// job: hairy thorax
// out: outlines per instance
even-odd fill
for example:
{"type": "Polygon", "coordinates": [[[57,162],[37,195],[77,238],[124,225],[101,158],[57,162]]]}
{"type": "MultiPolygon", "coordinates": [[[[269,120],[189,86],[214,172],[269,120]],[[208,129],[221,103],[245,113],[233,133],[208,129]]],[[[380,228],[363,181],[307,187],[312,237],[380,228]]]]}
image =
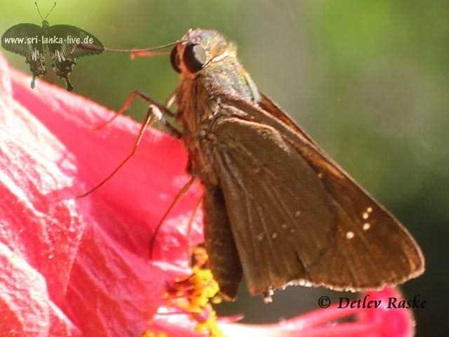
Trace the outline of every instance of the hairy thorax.
{"type": "Polygon", "coordinates": [[[194,176],[199,176],[204,183],[212,185],[218,185],[219,181],[213,169],[213,156],[216,145],[216,136],[213,128],[224,118],[235,116],[242,117],[241,112],[223,103],[223,98],[227,96],[236,97],[243,100],[255,102],[259,100],[259,95],[255,86],[240,64],[236,69],[242,69],[238,73],[230,72],[228,68],[213,67],[195,77],[182,77],[177,89],[176,100],[178,107],[177,118],[183,126],[183,138],[189,154],[188,172],[194,176]]]}

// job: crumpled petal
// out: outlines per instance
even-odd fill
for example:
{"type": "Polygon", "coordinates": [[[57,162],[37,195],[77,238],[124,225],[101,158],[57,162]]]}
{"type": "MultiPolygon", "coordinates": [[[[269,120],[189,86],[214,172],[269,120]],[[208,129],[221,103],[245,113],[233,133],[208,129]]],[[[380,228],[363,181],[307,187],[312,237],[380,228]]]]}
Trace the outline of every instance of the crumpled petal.
{"type": "MultiPolygon", "coordinates": [[[[30,87],[30,77],[9,69],[4,59],[0,56],[0,313],[0,332],[16,336],[137,336],[145,329],[146,323],[159,306],[168,274],[149,262],[150,240],[155,227],[177,192],[189,178],[184,172],[187,157],[181,142],[154,130],[148,131],[137,153],[122,170],[97,191],[84,198],[77,199],[76,195],[81,194],[99,182],[116,167],[129,152],[136,138],[139,124],[123,116],[102,131],[91,128],[111,117],[110,111],[86,99],[41,81],[34,91],[30,87]]],[[[186,261],[186,240],[187,222],[199,197],[198,188],[193,187],[171,212],[156,241],[155,255],[158,259],[171,262],[175,270],[179,261],[186,261]]],[[[200,240],[199,229],[196,225],[192,240],[200,240]]]]}

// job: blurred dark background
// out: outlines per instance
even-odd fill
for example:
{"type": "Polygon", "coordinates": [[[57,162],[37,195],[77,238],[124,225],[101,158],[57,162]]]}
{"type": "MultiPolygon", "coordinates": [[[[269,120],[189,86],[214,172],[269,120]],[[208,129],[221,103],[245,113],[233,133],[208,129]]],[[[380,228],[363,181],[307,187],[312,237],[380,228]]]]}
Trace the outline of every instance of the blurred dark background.
{"type": "MultiPolygon", "coordinates": [[[[444,336],[449,330],[449,320],[445,318],[448,285],[449,223],[448,209],[449,193],[449,161],[447,129],[449,125],[449,2],[441,0],[423,1],[376,0],[348,1],[316,0],[202,1],[198,0],[174,1],[161,0],[79,1],[60,1],[48,19],[50,24],[71,24],[89,31],[110,48],[143,48],[171,42],[181,37],[188,28],[209,28],[219,30],[238,45],[240,58],[259,88],[275,100],[305,128],[344,168],[404,222],[424,250],[428,266],[425,275],[401,287],[407,298],[417,295],[427,300],[427,308],[415,311],[418,336],[444,336]]],[[[171,68],[167,57],[145,58],[131,61],[127,55],[109,54],[80,59],[71,78],[76,92],[113,109],[118,109],[132,90],[140,89],[162,103],[175,88],[178,78],[171,68]]],[[[293,287],[277,293],[273,304],[263,305],[261,298],[246,298],[244,288],[238,303],[217,307],[220,313],[244,313],[248,322],[272,322],[317,308],[316,300],[324,290],[293,287]]],[[[0,33],[15,24],[26,22],[41,24],[33,0],[0,1],[0,33]]],[[[28,72],[24,59],[3,50],[11,64],[28,72]]],[[[144,104],[136,103],[132,109],[135,118],[140,121],[146,110],[144,104]]],[[[39,6],[44,16],[52,6],[53,0],[39,0],[39,6]]],[[[47,75],[46,80],[65,85],[52,75],[47,75]]]]}

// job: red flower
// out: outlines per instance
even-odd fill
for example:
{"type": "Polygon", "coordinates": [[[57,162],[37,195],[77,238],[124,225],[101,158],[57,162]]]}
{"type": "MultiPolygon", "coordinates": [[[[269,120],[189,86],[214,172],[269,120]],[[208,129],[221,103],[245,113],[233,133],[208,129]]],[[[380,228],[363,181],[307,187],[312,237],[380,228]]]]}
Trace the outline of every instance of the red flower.
{"type": "MultiPolygon", "coordinates": [[[[91,128],[111,117],[112,112],[84,98],[67,92],[63,89],[39,81],[34,90],[30,89],[30,77],[10,69],[0,54],[0,331],[2,336],[138,336],[148,327],[171,336],[198,336],[188,315],[154,315],[164,302],[165,283],[179,273],[186,274],[189,258],[187,254],[187,224],[201,195],[198,185],[192,187],[171,212],[156,240],[155,261],[149,262],[149,250],[152,233],[176,194],[189,178],[185,173],[187,157],[181,142],[153,129],[147,131],[136,155],[111,179],[97,191],[82,199],[75,198],[101,181],[130,152],[140,125],[126,117],[120,117],[106,128],[96,131],[91,128]]],[[[225,336],[367,336],[369,331],[372,336],[410,336],[413,332],[413,322],[410,312],[405,310],[365,309],[322,309],[279,324],[260,326],[221,323],[225,336]],[[331,324],[337,317],[358,314],[357,322],[331,324]]],[[[190,237],[191,245],[202,241],[202,228],[196,220],[190,237]]],[[[388,289],[370,296],[398,296],[393,290],[388,289]]]]}
{"type": "MultiPolygon", "coordinates": [[[[129,152],[134,142],[139,125],[126,117],[118,119],[105,129],[94,131],[93,127],[111,116],[111,112],[90,101],[40,81],[33,91],[30,87],[30,77],[7,68],[6,62],[0,58],[0,243],[0,331],[17,336],[138,336],[145,328],[147,321],[161,304],[166,279],[170,277],[167,268],[176,269],[178,260],[188,264],[186,249],[186,225],[199,195],[195,187],[179,202],[165,223],[156,241],[155,254],[163,261],[171,261],[163,270],[148,263],[150,242],[152,232],[175,195],[189,177],[185,174],[186,154],[180,142],[154,130],[147,133],[138,152],[129,163],[99,190],[85,198],[76,199],[76,195],[81,194],[102,180],[129,152]]],[[[196,226],[193,241],[201,240],[196,226]]]]}

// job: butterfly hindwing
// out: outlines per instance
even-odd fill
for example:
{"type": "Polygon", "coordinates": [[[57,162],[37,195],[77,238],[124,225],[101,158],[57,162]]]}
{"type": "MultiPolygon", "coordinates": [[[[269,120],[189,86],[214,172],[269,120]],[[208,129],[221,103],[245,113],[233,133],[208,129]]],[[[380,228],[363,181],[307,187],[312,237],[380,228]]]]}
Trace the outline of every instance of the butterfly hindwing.
{"type": "Polygon", "coordinates": [[[204,234],[206,246],[211,264],[211,269],[215,278],[220,286],[220,292],[222,297],[228,300],[233,300],[237,295],[238,288],[242,278],[242,268],[230,225],[228,215],[226,210],[224,197],[220,186],[209,185],[205,187],[203,203],[204,209],[204,234]]]}
{"type": "MultiPolygon", "coordinates": [[[[61,37],[65,39],[64,47],[59,50],[66,56],[70,56],[75,59],[85,56],[100,54],[104,51],[104,47],[100,40],[98,39],[90,33],[80,28],[74,26],[68,25],[53,25],[48,28],[48,34],[51,36],[61,37]],[[83,46],[89,46],[88,48],[83,46]],[[70,35],[70,39],[68,38],[70,35]]],[[[58,47],[55,45],[51,47],[58,47]]]]}

